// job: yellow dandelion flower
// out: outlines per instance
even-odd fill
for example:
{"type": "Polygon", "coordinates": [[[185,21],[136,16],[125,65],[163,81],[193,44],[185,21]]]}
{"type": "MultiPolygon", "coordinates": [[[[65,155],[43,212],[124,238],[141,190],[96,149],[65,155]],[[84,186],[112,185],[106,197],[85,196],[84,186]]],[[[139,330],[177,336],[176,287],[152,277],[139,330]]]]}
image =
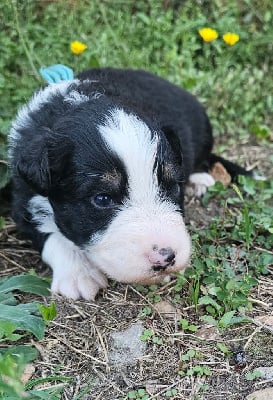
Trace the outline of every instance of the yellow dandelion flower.
{"type": "Polygon", "coordinates": [[[87,49],[87,45],[79,41],[74,41],[70,43],[70,49],[73,54],[78,55],[79,55],[87,49]]]}
{"type": "Polygon", "coordinates": [[[231,46],[232,46],[238,42],[240,38],[239,35],[231,32],[228,32],[223,35],[223,39],[225,42],[227,44],[231,46]]]}
{"type": "Polygon", "coordinates": [[[213,29],[208,27],[205,27],[201,29],[200,28],[199,33],[200,35],[205,42],[210,42],[218,38],[218,34],[216,30],[213,29]]]}

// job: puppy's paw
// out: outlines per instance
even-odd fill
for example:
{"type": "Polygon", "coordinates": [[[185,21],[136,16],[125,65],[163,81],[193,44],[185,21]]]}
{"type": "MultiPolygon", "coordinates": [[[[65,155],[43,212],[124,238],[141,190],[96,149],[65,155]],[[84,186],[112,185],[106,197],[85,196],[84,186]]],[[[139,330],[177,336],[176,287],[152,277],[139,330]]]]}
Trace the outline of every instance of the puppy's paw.
{"type": "Polygon", "coordinates": [[[53,293],[57,293],[69,298],[76,300],[81,298],[87,300],[94,300],[99,290],[103,288],[107,287],[107,279],[103,277],[104,284],[102,284],[102,279],[100,279],[100,283],[96,281],[93,277],[87,274],[78,267],[74,266],[73,270],[66,271],[65,267],[61,269],[54,270],[52,283],[51,290],[53,293]]]}
{"type": "Polygon", "coordinates": [[[50,235],[46,241],[42,253],[42,260],[51,267],[53,271],[53,278],[51,291],[63,295],[69,298],[76,299],[82,298],[88,300],[94,300],[95,297],[99,289],[107,287],[107,279],[103,273],[98,270],[95,266],[91,264],[85,253],[72,242],[66,238],[61,233],[57,232],[50,235]]]}
{"type": "Polygon", "coordinates": [[[215,182],[214,178],[209,174],[205,172],[202,172],[198,173],[194,173],[189,176],[189,183],[193,186],[194,190],[194,194],[196,197],[200,197],[204,195],[206,192],[208,187],[212,186],[216,183],[215,182]]]}

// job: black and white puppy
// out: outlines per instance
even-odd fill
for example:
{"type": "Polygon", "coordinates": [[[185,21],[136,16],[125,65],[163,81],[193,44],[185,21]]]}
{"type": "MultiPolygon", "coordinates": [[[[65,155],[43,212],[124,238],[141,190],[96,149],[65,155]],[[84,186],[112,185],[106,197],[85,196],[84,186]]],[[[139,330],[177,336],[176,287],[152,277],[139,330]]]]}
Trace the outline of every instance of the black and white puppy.
{"type": "Polygon", "coordinates": [[[152,283],[176,271],[184,271],[189,260],[191,244],[183,218],[183,201],[185,184],[189,181],[195,184],[197,194],[202,194],[215,181],[207,172],[213,163],[220,160],[232,175],[249,173],[236,165],[211,154],[213,142],[210,123],[202,105],[191,94],[161,78],[144,71],[112,69],[108,68],[85,71],[74,80],[50,85],[40,90],[18,113],[10,132],[10,159],[13,177],[13,216],[19,228],[41,253],[42,258],[53,270],[52,291],[73,298],[94,299],[99,289],[107,287],[107,277],[123,282],[136,283],[152,283]]]}

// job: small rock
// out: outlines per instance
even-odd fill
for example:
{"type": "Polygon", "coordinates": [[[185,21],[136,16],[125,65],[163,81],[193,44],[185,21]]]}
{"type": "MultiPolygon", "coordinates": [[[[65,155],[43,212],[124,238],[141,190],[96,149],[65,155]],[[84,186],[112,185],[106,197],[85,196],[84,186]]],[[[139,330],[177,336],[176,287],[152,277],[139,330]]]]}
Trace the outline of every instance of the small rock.
{"type": "Polygon", "coordinates": [[[261,376],[261,378],[265,379],[266,380],[272,380],[273,378],[273,366],[269,367],[259,367],[254,370],[254,372],[256,371],[260,372],[261,376]]]}
{"type": "Polygon", "coordinates": [[[137,359],[143,356],[145,352],[146,348],[146,342],[141,341],[140,337],[144,329],[142,323],[135,323],[125,330],[121,332],[115,332],[110,335],[111,342],[110,345],[111,349],[109,353],[109,360],[112,365],[118,369],[136,365],[137,359]]]}
{"type": "Polygon", "coordinates": [[[212,326],[204,326],[197,330],[197,332],[195,332],[195,336],[199,337],[200,339],[209,340],[220,340],[220,336],[218,331],[216,327],[212,326]]]}
{"type": "Polygon", "coordinates": [[[155,381],[148,381],[150,382],[146,382],[145,387],[146,390],[149,395],[151,396],[157,393],[160,389],[160,388],[157,382],[155,381]]]}
{"type": "Polygon", "coordinates": [[[181,318],[181,313],[170,303],[166,301],[161,301],[157,303],[155,303],[154,307],[158,313],[163,314],[164,317],[169,318],[173,318],[176,316],[177,318],[181,318]]]}
{"type": "Polygon", "coordinates": [[[31,378],[33,375],[35,371],[35,368],[33,364],[27,364],[25,367],[23,374],[21,378],[21,380],[23,383],[27,383],[31,378]]]}
{"type": "Polygon", "coordinates": [[[250,394],[246,397],[246,400],[268,400],[273,399],[273,388],[267,388],[265,389],[259,390],[254,392],[250,394]]]}
{"type": "Polygon", "coordinates": [[[264,327],[265,327],[273,333],[273,315],[264,315],[262,316],[257,316],[254,318],[254,322],[258,323],[258,325],[264,325],[264,327]]]}

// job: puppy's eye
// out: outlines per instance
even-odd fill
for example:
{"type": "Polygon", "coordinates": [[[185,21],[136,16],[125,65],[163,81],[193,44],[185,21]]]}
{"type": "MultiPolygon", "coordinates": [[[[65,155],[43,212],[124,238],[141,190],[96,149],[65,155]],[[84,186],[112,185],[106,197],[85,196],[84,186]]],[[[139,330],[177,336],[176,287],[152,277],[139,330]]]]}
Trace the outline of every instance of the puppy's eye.
{"type": "Polygon", "coordinates": [[[94,205],[100,208],[110,208],[116,205],[116,203],[114,199],[108,194],[104,193],[100,193],[102,194],[97,194],[97,195],[92,198],[94,205]]]}

